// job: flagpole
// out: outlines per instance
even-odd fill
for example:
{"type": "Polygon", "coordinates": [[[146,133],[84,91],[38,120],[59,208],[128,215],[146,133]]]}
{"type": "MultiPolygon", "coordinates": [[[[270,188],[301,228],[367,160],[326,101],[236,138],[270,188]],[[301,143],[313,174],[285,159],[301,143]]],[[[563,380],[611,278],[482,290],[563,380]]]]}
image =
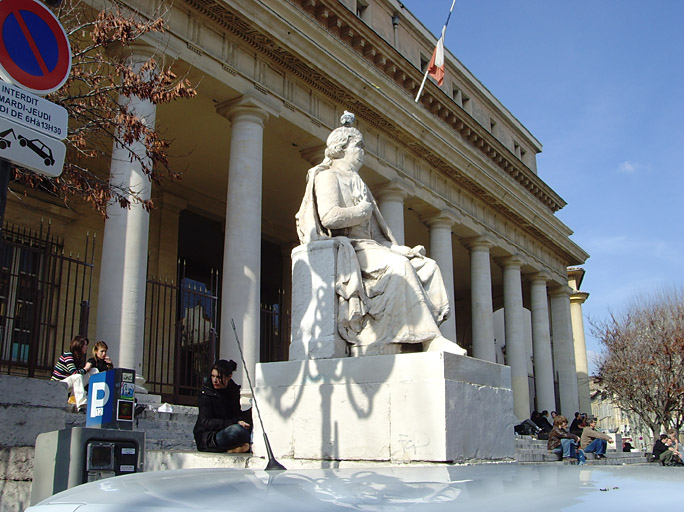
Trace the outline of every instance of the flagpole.
{"type": "Polygon", "coordinates": [[[427,68],[420,87],[414,102],[418,102],[424,88],[429,72],[429,65],[428,68],[427,68]]]}
{"type": "MultiPolygon", "coordinates": [[[[442,43],[445,37],[446,29],[448,24],[454,7],[457,0],[453,0],[445,23],[442,31],[440,39],[442,39],[442,43]]],[[[429,72],[430,67],[428,65],[420,87],[416,97],[415,102],[417,103],[423,91],[429,72]]],[[[437,43],[439,45],[439,39],[437,43]]]]}

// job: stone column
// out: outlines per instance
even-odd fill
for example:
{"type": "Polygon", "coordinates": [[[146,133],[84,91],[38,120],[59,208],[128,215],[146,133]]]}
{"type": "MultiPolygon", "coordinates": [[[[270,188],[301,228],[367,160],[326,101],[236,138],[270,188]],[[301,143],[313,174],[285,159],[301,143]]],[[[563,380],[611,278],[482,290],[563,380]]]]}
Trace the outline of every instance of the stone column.
{"type": "Polygon", "coordinates": [[[239,364],[235,380],[243,385],[243,392],[249,393],[241,362],[240,355],[231,324],[232,318],[236,328],[250,375],[254,376],[255,365],[259,360],[260,334],[260,285],[263,135],[265,123],[270,115],[277,115],[277,111],[265,95],[248,94],[216,106],[217,112],[231,121],[231,134],[228,189],[226,203],[226,218],[222,282],[220,358],[232,359],[239,364]]]}
{"type": "Polygon", "coordinates": [[[531,312],[534,359],[535,387],[537,402],[537,409],[541,411],[546,410],[551,411],[556,409],[553,366],[553,361],[550,340],[550,328],[547,289],[547,283],[549,276],[544,273],[540,272],[530,276],[531,298],[531,312]]]}
{"type": "Polygon", "coordinates": [[[499,260],[503,270],[504,304],[505,337],[506,349],[506,362],[511,368],[512,385],[514,400],[514,413],[521,422],[530,417],[529,381],[527,363],[527,353],[524,335],[524,325],[521,276],[521,269],[522,261],[517,257],[513,256],[499,260]]]}
{"type": "Polygon", "coordinates": [[[496,363],[491,283],[490,250],[493,244],[487,236],[481,236],[472,239],[464,240],[465,245],[470,250],[471,264],[471,313],[473,357],[496,363]]]}
{"type": "MultiPolygon", "coordinates": [[[[149,224],[149,214],[140,203],[132,203],[130,209],[121,208],[116,201],[110,201],[106,210],[108,218],[105,222],[101,266],[98,288],[96,339],[106,340],[115,366],[135,370],[138,384],[144,384],[143,365],[145,310],[149,224]]],[[[110,166],[110,181],[112,185],[135,191],[141,199],[150,199],[151,182],[142,169],[141,162],[130,157],[132,152],[151,166],[142,142],[136,141],[126,146],[114,144],[110,166]]],[[[148,128],[155,128],[156,106],[149,101],[134,97],[119,96],[118,102],[143,121],[148,128]]],[[[141,45],[132,45],[126,62],[137,72],[154,55],[154,48],[141,45]]]]}
{"type": "Polygon", "coordinates": [[[575,412],[579,411],[578,386],[572,333],[569,298],[571,291],[568,286],[561,286],[551,290],[551,309],[553,344],[554,364],[558,378],[560,405],[560,413],[569,418],[573,418],[575,412]]]}
{"type": "Polygon", "coordinates": [[[584,292],[576,291],[570,297],[570,306],[572,326],[573,341],[577,375],[580,411],[583,412],[591,413],[590,382],[584,329],[582,305],[590,294],[584,292]]]}
{"type": "Polygon", "coordinates": [[[455,213],[449,212],[443,212],[427,220],[430,231],[430,257],[436,261],[441,271],[449,300],[451,315],[440,325],[440,330],[443,336],[452,341],[457,342],[456,319],[454,292],[453,252],[452,247],[452,226],[459,220],[455,213]]]}
{"type": "Polygon", "coordinates": [[[394,237],[399,245],[405,244],[404,223],[404,200],[408,195],[408,190],[403,186],[398,183],[393,182],[379,190],[377,194],[377,200],[379,209],[383,217],[387,223],[394,237]]]}

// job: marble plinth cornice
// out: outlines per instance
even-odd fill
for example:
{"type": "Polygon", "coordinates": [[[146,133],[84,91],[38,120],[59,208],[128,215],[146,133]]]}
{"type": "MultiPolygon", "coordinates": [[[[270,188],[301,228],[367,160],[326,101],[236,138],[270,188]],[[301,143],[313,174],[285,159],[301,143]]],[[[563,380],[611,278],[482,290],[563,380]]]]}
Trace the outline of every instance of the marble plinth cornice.
{"type": "MultiPolygon", "coordinates": [[[[445,159],[370,105],[360,96],[351,94],[348,90],[311,66],[278,42],[269,34],[261,30],[250,20],[231,10],[230,6],[219,0],[183,0],[183,3],[207,17],[309,86],[345,106],[371,126],[388,135],[439,171],[450,177],[462,188],[469,191],[542,242],[554,247],[567,261],[574,262],[577,256],[548,235],[474,180],[448,163],[445,159]]],[[[283,0],[298,9],[353,50],[404,89],[407,95],[414,95],[423,77],[420,71],[336,0],[283,0]]],[[[434,84],[428,83],[421,98],[422,104],[437,118],[449,126],[469,144],[503,170],[552,212],[556,212],[567,204],[557,194],[459,106],[449,98],[434,84]]]]}

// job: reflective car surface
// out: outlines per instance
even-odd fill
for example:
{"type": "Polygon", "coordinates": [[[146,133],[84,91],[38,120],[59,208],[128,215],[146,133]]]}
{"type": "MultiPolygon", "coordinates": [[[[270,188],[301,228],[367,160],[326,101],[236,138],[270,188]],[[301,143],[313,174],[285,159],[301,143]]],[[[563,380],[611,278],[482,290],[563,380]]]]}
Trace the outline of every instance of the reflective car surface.
{"type": "Polygon", "coordinates": [[[601,466],[482,464],[467,466],[450,466],[446,465],[305,470],[270,471],[230,469],[191,469],[141,473],[111,478],[74,487],[27,509],[31,512],[100,511],[176,511],[187,510],[228,511],[332,511],[351,510],[374,511],[453,511],[570,510],[585,511],[588,506],[602,512],[618,510],[650,510],[680,508],[684,500],[684,468],[651,465],[601,466]]]}

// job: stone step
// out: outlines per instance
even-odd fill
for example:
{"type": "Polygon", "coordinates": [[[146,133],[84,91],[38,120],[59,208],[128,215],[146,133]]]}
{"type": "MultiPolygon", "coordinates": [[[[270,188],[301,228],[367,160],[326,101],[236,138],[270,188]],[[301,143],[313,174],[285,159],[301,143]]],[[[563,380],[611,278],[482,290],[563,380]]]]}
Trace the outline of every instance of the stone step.
{"type": "Polygon", "coordinates": [[[211,453],[199,452],[194,449],[189,450],[167,449],[146,449],[145,458],[145,471],[157,471],[175,469],[206,468],[236,468],[265,467],[264,459],[248,454],[211,453]]]}
{"type": "Polygon", "coordinates": [[[196,451],[196,447],[192,433],[184,436],[177,435],[166,437],[162,435],[150,434],[150,432],[146,432],[146,449],[153,450],[170,451],[174,450],[187,451],[196,451]]]}
{"type": "Polygon", "coordinates": [[[197,414],[192,414],[173,412],[160,412],[153,410],[147,409],[138,416],[139,421],[140,420],[170,422],[175,422],[181,424],[187,424],[194,425],[197,419],[197,414]]]}
{"type": "Polygon", "coordinates": [[[152,405],[157,405],[155,406],[161,405],[161,395],[152,394],[146,393],[142,393],[136,392],[135,397],[139,404],[152,405]]]}
{"type": "Polygon", "coordinates": [[[198,407],[178,405],[165,403],[158,406],[147,406],[146,410],[166,414],[184,415],[197,417],[198,413],[198,407]]]}
{"type": "Polygon", "coordinates": [[[530,436],[516,436],[515,443],[516,447],[526,448],[531,447],[536,447],[546,449],[547,444],[547,440],[541,440],[534,438],[530,436]]]}
{"type": "Polygon", "coordinates": [[[192,435],[194,425],[175,422],[166,422],[159,420],[139,420],[135,426],[134,424],[134,430],[147,432],[149,438],[158,438],[163,436],[170,437],[177,435],[181,437],[192,435]]]}

